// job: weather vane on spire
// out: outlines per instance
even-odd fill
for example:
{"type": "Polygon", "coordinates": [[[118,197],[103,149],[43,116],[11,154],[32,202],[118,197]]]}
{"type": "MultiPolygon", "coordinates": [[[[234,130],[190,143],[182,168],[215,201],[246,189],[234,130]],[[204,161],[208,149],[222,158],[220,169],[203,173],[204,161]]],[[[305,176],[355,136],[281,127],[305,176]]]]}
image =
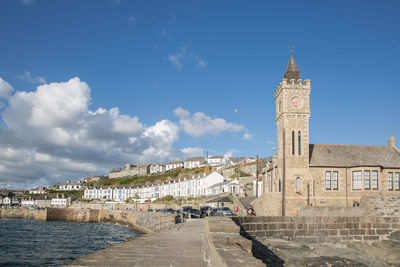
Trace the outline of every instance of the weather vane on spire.
{"type": "Polygon", "coordinates": [[[296,46],[291,45],[288,47],[289,49],[291,55],[294,51],[294,47],[296,46]]]}

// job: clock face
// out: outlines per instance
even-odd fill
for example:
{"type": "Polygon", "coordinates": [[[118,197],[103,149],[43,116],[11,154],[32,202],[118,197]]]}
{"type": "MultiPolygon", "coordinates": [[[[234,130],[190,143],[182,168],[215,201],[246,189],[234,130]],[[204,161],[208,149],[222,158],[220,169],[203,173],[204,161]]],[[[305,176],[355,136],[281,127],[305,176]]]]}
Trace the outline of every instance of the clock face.
{"type": "Polygon", "coordinates": [[[293,97],[290,101],[291,105],[296,108],[298,108],[302,105],[302,101],[301,98],[297,97],[293,97]]]}

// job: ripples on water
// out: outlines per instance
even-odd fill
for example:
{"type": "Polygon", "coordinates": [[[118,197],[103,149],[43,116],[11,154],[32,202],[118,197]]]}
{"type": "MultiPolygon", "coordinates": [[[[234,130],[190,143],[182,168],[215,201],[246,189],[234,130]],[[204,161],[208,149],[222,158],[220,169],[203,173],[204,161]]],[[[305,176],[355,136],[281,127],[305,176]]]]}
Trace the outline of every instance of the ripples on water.
{"type": "Polygon", "coordinates": [[[142,233],[127,226],[101,223],[58,222],[42,222],[31,220],[5,219],[0,219],[0,266],[59,266],[71,262],[76,259],[121,242],[133,239],[142,233]]]}

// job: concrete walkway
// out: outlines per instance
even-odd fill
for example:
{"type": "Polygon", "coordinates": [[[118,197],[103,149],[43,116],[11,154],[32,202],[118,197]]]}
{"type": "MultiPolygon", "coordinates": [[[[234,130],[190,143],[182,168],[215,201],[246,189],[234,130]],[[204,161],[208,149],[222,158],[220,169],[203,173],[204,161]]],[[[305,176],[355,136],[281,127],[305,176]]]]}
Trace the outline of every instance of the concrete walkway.
{"type": "Polygon", "coordinates": [[[205,236],[205,221],[201,219],[189,220],[182,225],[178,224],[168,231],[143,235],[133,240],[121,243],[82,258],[70,264],[70,266],[188,266],[192,267],[199,266],[210,266],[209,250],[205,236]]]}

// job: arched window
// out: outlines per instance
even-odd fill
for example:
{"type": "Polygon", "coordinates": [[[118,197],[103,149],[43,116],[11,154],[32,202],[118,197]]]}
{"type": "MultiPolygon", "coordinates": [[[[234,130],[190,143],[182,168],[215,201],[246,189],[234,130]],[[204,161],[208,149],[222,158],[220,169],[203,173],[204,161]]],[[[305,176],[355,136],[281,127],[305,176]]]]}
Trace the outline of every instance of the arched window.
{"type": "Polygon", "coordinates": [[[302,132],[298,131],[298,155],[301,155],[301,133],[302,132]]]}
{"type": "Polygon", "coordinates": [[[292,131],[292,155],[295,155],[295,133],[296,132],[292,131]]]}
{"type": "Polygon", "coordinates": [[[297,177],[296,180],[296,191],[301,191],[301,181],[300,177],[297,177]]]}

